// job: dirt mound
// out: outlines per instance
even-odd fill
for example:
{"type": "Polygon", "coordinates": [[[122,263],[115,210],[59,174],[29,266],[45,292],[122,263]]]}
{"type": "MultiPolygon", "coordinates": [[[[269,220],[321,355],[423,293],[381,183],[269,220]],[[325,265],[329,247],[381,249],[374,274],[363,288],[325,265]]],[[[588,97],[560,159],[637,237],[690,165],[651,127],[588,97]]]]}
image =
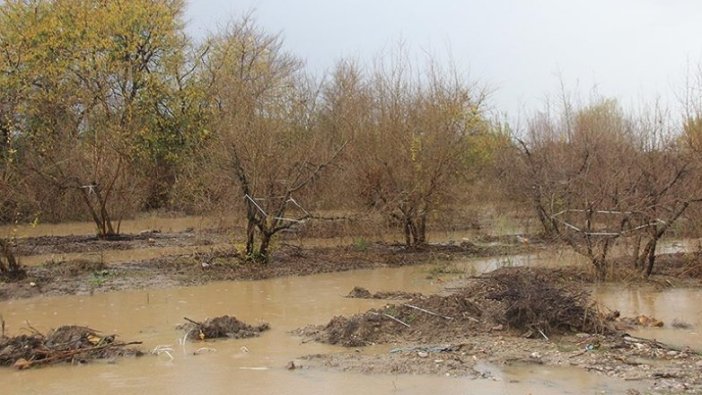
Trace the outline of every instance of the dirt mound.
{"type": "Polygon", "coordinates": [[[364,288],[356,286],[347,296],[348,298],[371,299],[412,299],[421,298],[423,295],[420,293],[412,293],[401,291],[392,291],[371,293],[370,291],[364,288]]]}
{"type": "MultiPolygon", "coordinates": [[[[434,295],[417,298],[410,303],[393,304],[349,317],[336,316],[325,326],[311,326],[297,331],[298,334],[325,343],[354,347],[398,341],[442,342],[496,331],[511,330],[513,334],[535,336],[581,332],[594,333],[610,332],[611,323],[603,312],[590,298],[589,292],[580,287],[555,281],[541,271],[524,268],[505,268],[476,279],[466,286],[447,296],[434,295]]],[[[367,295],[363,290],[356,290],[358,294],[367,295]]]]}
{"type": "Polygon", "coordinates": [[[76,363],[83,363],[97,359],[106,359],[121,356],[139,356],[143,354],[139,351],[126,346],[142,343],[136,342],[125,343],[116,341],[115,335],[100,336],[97,331],[81,326],[62,326],[45,335],[35,331],[30,335],[21,335],[14,337],[0,337],[0,366],[13,366],[19,369],[24,369],[36,366],[63,362],[76,363]]]}
{"type": "Polygon", "coordinates": [[[446,297],[433,295],[416,300],[412,303],[394,304],[349,317],[336,316],[325,326],[312,326],[296,331],[300,335],[312,338],[317,341],[351,347],[363,346],[378,343],[385,343],[402,340],[423,341],[441,341],[451,339],[467,332],[476,332],[489,329],[492,323],[481,319],[482,311],[465,295],[453,295],[446,297]]]}
{"type": "Polygon", "coordinates": [[[271,328],[267,322],[257,326],[252,326],[245,323],[232,316],[226,315],[209,319],[203,322],[198,322],[185,317],[184,319],[189,322],[179,325],[179,329],[185,330],[187,334],[187,338],[191,340],[200,340],[220,338],[233,338],[235,339],[257,337],[262,332],[271,328]]]}

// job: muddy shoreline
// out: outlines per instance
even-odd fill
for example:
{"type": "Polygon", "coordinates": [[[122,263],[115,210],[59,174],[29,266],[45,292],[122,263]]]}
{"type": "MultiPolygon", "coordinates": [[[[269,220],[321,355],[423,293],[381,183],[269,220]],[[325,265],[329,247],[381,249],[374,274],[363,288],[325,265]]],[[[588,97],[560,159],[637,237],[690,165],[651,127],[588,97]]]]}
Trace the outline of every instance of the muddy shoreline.
{"type": "MultiPolygon", "coordinates": [[[[244,246],[231,242],[227,233],[222,231],[196,231],[187,229],[180,232],[143,231],[137,234],[125,234],[110,240],[102,240],[92,236],[43,236],[18,239],[16,248],[19,259],[41,259],[39,263],[26,266],[27,277],[20,281],[6,281],[0,278],[0,300],[39,296],[78,295],[133,289],[156,288],[205,284],[212,281],[233,280],[257,280],[288,276],[298,276],[355,270],[435,263],[438,271],[451,270],[451,262],[458,259],[507,256],[558,250],[563,245],[529,236],[530,243],[523,243],[520,236],[483,236],[467,241],[432,244],[420,249],[409,249],[400,244],[361,240],[347,245],[333,245],[333,238],[329,242],[330,246],[306,245],[306,239],[278,241],[269,263],[261,264],[246,260],[238,249],[244,246]],[[140,254],[149,251],[148,258],[139,259],[140,254]]],[[[658,288],[702,286],[702,269],[695,265],[691,266],[685,253],[660,255],[655,275],[645,279],[621,263],[611,281],[627,286],[644,284],[658,288]]],[[[589,284],[597,282],[588,266],[564,266],[551,269],[568,280],[589,284]]],[[[460,286],[464,282],[453,280],[454,286],[460,286]]]]}
{"type": "Polygon", "coordinates": [[[293,332],[304,340],[341,345],[348,350],[336,353],[307,355],[299,359],[296,366],[368,374],[417,374],[499,380],[499,371],[507,367],[536,365],[582,369],[632,384],[626,393],[700,393],[702,389],[702,352],[685,347],[676,347],[650,339],[633,336],[627,332],[637,326],[662,327],[663,323],[644,315],[635,319],[624,317],[593,302],[588,291],[561,276],[542,269],[524,268],[503,268],[470,280],[466,287],[448,295],[415,296],[407,301],[390,301],[383,307],[349,317],[335,317],[327,324],[301,328],[293,332]],[[364,352],[366,346],[389,345],[389,351],[364,352]],[[525,283],[515,284],[521,279],[528,279],[525,283]]]}
{"type": "MultiPolygon", "coordinates": [[[[397,244],[367,242],[325,247],[278,243],[270,263],[264,265],[246,261],[231,243],[226,244],[226,234],[145,232],[109,241],[80,236],[42,237],[21,240],[20,248],[27,256],[57,254],[56,258],[42,264],[27,266],[28,277],[20,282],[0,284],[0,300],[30,297],[76,294],[82,295],[122,290],[204,284],[222,280],[256,280],[287,276],[298,276],[362,269],[397,267],[432,263],[437,270],[427,271],[427,277],[443,281],[444,297],[474,281],[476,277],[458,274],[452,264],[466,258],[505,256],[553,251],[562,246],[536,241],[526,244],[513,237],[484,238],[469,242],[430,245],[423,249],[409,249],[397,244]],[[104,262],[100,258],[100,252],[164,248],[165,252],[169,247],[193,248],[192,253],[167,255],[148,259],[104,262]],[[78,254],[80,258],[61,258],[65,254],[78,254]]],[[[558,334],[533,332],[529,338],[501,323],[487,320],[475,310],[463,311],[471,305],[458,300],[450,306],[461,307],[462,325],[447,327],[441,318],[413,308],[408,315],[401,315],[399,310],[378,310],[376,314],[386,314],[414,326],[416,317],[428,318],[429,325],[410,332],[412,336],[404,337],[402,325],[392,320],[384,322],[388,336],[370,340],[370,344],[384,344],[387,349],[364,352],[365,345],[349,343],[348,351],[300,356],[286,368],[345,371],[367,374],[422,374],[492,380],[499,380],[501,369],[524,366],[569,367],[607,376],[626,384],[631,393],[697,393],[702,391],[702,357],[695,350],[673,349],[662,344],[622,334],[597,334],[587,330],[558,334]]],[[[648,283],[660,287],[700,285],[683,255],[670,254],[662,258],[659,273],[648,283]],[[690,278],[679,278],[681,273],[689,274],[690,278]]],[[[457,311],[440,311],[427,300],[438,300],[439,295],[423,295],[399,289],[395,292],[359,289],[348,296],[360,298],[388,299],[388,305],[399,302],[458,318],[457,311]]],[[[587,266],[560,266],[543,269],[554,283],[562,285],[591,285],[595,280],[587,266]]],[[[645,283],[642,279],[624,277],[624,284],[637,287],[645,283]]],[[[303,342],[310,333],[298,332],[303,342]]]]}
{"type": "Polygon", "coordinates": [[[145,232],[137,235],[125,235],[116,240],[107,241],[85,236],[57,236],[22,239],[17,248],[28,256],[32,254],[52,255],[46,263],[26,266],[27,278],[16,282],[0,282],[0,300],[38,296],[52,296],[150,288],[157,288],[203,284],[214,281],[231,280],[258,280],[286,276],[299,276],[353,270],[448,262],[458,258],[502,256],[541,251],[549,247],[544,243],[523,244],[514,242],[513,238],[495,239],[473,243],[467,242],[432,245],[419,249],[409,249],[402,245],[383,243],[368,243],[331,247],[303,247],[282,242],[276,247],[269,262],[264,264],[246,260],[235,246],[221,244],[225,238],[222,234],[204,235],[190,232],[168,233],[145,232]],[[99,254],[114,251],[143,249],[147,247],[166,248],[174,247],[193,247],[193,253],[160,256],[155,258],[114,262],[105,262],[99,254]],[[78,254],[79,258],[65,259],[60,256],[65,253],[78,254]]]}

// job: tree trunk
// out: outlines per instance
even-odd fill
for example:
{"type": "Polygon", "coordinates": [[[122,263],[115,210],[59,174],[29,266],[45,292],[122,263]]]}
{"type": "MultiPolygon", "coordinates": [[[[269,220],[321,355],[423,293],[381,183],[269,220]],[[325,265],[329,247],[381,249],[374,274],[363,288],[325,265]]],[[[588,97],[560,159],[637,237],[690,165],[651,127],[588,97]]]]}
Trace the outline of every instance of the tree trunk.
{"type": "Polygon", "coordinates": [[[647,279],[651,274],[655,263],[655,254],[657,242],[657,239],[654,238],[650,243],[652,246],[648,251],[647,258],[647,262],[644,274],[647,279]]]}
{"type": "Polygon", "coordinates": [[[417,221],[418,222],[415,228],[416,230],[415,245],[421,246],[426,244],[426,214],[421,214],[417,221]]]}
{"type": "Polygon", "coordinates": [[[107,238],[115,235],[110,216],[106,207],[107,202],[103,199],[102,195],[98,186],[95,186],[94,192],[96,196],[98,203],[100,206],[100,214],[102,226],[100,230],[101,230],[101,238],[107,238]]]}
{"type": "Polygon", "coordinates": [[[537,216],[543,228],[544,236],[548,238],[555,237],[557,233],[553,223],[550,217],[542,205],[538,197],[534,197],[534,208],[537,214],[537,216]]]}
{"type": "Polygon", "coordinates": [[[642,238],[640,234],[638,234],[635,239],[634,244],[633,259],[633,263],[634,269],[640,269],[639,263],[639,259],[641,252],[641,246],[642,238]]]}
{"type": "Polygon", "coordinates": [[[655,255],[655,248],[657,241],[654,234],[652,239],[647,242],[644,248],[642,253],[638,257],[636,267],[644,273],[647,268],[646,260],[652,252],[652,250],[655,255]]]}
{"type": "Polygon", "coordinates": [[[409,248],[413,246],[412,241],[412,236],[411,221],[408,217],[404,217],[404,230],[406,248],[407,247],[409,248]]]}
{"type": "Polygon", "coordinates": [[[25,277],[26,273],[16,258],[11,243],[6,239],[0,238],[0,274],[4,274],[9,278],[15,280],[19,280],[25,277]],[[6,265],[2,260],[4,258],[6,265]]]}
{"type": "Polygon", "coordinates": [[[247,222],[246,243],[246,256],[253,256],[254,252],[255,231],[256,227],[255,223],[253,219],[249,218],[247,222]]]}
{"type": "Polygon", "coordinates": [[[273,235],[271,232],[262,232],[260,245],[259,252],[261,260],[264,263],[268,261],[268,252],[270,244],[271,239],[273,235]]]}
{"type": "Polygon", "coordinates": [[[80,190],[83,200],[86,205],[97,228],[98,237],[102,239],[106,238],[108,234],[108,230],[105,225],[104,217],[102,218],[95,209],[95,208],[91,202],[89,194],[91,193],[87,190],[81,187],[80,190]]]}
{"type": "Polygon", "coordinates": [[[595,271],[597,281],[598,281],[602,282],[606,280],[607,272],[607,267],[606,262],[604,259],[600,258],[593,258],[592,261],[595,271]]]}

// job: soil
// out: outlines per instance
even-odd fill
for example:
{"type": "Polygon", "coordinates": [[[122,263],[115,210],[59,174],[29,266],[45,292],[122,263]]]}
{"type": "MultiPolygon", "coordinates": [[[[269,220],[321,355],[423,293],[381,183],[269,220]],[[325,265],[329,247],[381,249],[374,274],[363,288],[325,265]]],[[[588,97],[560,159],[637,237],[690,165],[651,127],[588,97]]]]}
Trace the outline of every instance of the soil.
{"type": "Polygon", "coordinates": [[[171,247],[183,247],[212,244],[213,234],[202,235],[192,232],[164,233],[155,230],[151,231],[144,231],[134,235],[125,234],[112,237],[104,240],[94,236],[46,236],[18,239],[16,243],[16,254],[21,256],[75,253],[91,253],[109,250],[126,250],[146,248],[171,247]]]}
{"type": "Polygon", "coordinates": [[[507,330],[515,334],[528,334],[535,337],[576,332],[609,333],[614,331],[613,321],[616,316],[590,300],[588,291],[576,284],[565,284],[553,279],[549,271],[535,268],[502,268],[474,279],[471,283],[449,295],[432,295],[413,298],[410,303],[389,304],[383,307],[349,317],[336,316],[325,326],[311,326],[298,331],[297,333],[320,342],[355,347],[402,341],[423,342],[443,342],[463,336],[467,333],[482,333],[507,330]]]}
{"type": "Polygon", "coordinates": [[[348,298],[371,299],[390,299],[394,300],[405,299],[410,300],[420,298],[423,296],[421,293],[411,293],[403,291],[388,291],[372,293],[366,289],[361,287],[355,287],[347,296],[348,298]]]}
{"type": "MultiPolygon", "coordinates": [[[[588,267],[573,266],[554,268],[503,268],[488,274],[447,284],[447,294],[429,296],[401,291],[373,293],[358,287],[347,296],[393,300],[393,304],[351,317],[335,317],[326,326],[301,328],[296,334],[308,339],[355,348],[349,352],[304,357],[303,365],[370,373],[398,373],[455,375],[477,377],[493,377],[488,365],[539,364],[551,366],[574,366],[638,383],[655,392],[702,392],[702,357],[691,350],[679,350],[657,342],[628,336],[624,331],[634,325],[656,326],[659,322],[653,317],[622,317],[590,302],[588,293],[578,285],[594,283],[595,279],[588,267]],[[390,352],[355,352],[360,348],[375,344],[388,345],[390,352]]],[[[336,247],[301,247],[280,242],[268,264],[249,262],[234,248],[211,248],[209,253],[164,256],[154,259],[107,263],[93,259],[53,260],[42,265],[27,267],[27,278],[19,282],[0,282],[0,300],[41,295],[83,294],[125,289],[200,284],[218,280],[261,279],[274,277],[453,261],[457,258],[507,255],[539,251],[554,245],[534,238],[506,236],[480,238],[473,242],[431,245],[421,249],[409,249],[397,244],[369,243],[336,247]]],[[[150,248],[211,246],[228,242],[226,234],[211,232],[161,233],[149,231],[108,240],[76,236],[19,239],[17,247],[21,255],[79,253],[150,248]]],[[[80,347],[96,347],[95,342],[104,342],[96,354],[60,349],[52,361],[84,362],[94,359],[139,354],[108,336],[101,337],[87,327],[63,327],[46,337],[38,333],[15,338],[0,337],[0,358],[11,356],[4,364],[24,368],[44,364],[38,352],[51,345],[72,343],[80,347]],[[46,344],[46,340],[65,332],[75,335],[46,344]],[[28,356],[19,353],[34,349],[28,356]],[[25,348],[11,348],[18,344],[25,348]]],[[[659,257],[653,281],[665,286],[688,284],[702,278],[702,259],[693,254],[672,254],[659,257]]],[[[224,316],[183,326],[191,340],[256,336],[269,325],[251,326],[232,317],[224,316]]]]}
{"type": "MultiPolygon", "coordinates": [[[[269,263],[258,263],[247,260],[234,248],[211,248],[209,253],[196,252],[184,255],[169,255],[151,259],[109,263],[102,262],[99,258],[85,258],[70,260],[53,260],[41,265],[26,267],[27,277],[19,282],[0,282],[0,300],[29,297],[40,295],[88,294],[118,290],[203,284],[208,282],[222,280],[253,280],[284,276],[302,275],[370,268],[393,267],[441,261],[448,262],[456,258],[507,255],[539,250],[547,247],[537,244],[511,244],[495,243],[488,245],[478,245],[465,242],[461,244],[430,245],[420,249],[409,249],[402,245],[378,243],[359,246],[321,247],[302,248],[295,245],[281,243],[274,251],[269,263]]],[[[223,235],[183,233],[168,234],[152,233],[130,236],[124,236],[117,240],[109,241],[71,236],[63,237],[40,237],[20,241],[21,249],[50,253],[120,249],[139,249],[145,245],[162,247],[213,244],[213,239],[218,243],[223,241],[223,235]]]]}
{"type": "Polygon", "coordinates": [[[580,334],[554,337],[548,340],[524,338],[495,333],[478,335],[456,339],[449,343],[403,343],[384,353],[347,352],[304,356],[296,365],[307,368],[340,370],[370,374],[424,374],[498,379],[496,370],[503,366],[540,365],[559,367],[575,367],[631,382],[633,387],[646,389],[646,393],[700,393],[702,389],[702,358],[697,354],[684,350],[675,350],[638,338],[580,334]]]}
{"type": "Polygon", "coordinates": [[[305,339],[355,348],[352,352],[307,356],[302,358],[307,366],[368,373],[401,374],[438,374],[450,376],[490,377],[492,373],[484,368],[486,363],[500,366],[516,364],[538,364],[550,366],[573,366],[642,384],[652,392],[702,392],[702,356],[695,351],[678,349],[655,341],[630,336],[621,330],[632,325],[656,325],[657,320],[650,317],[623,318],[590,300],[588,292],[557,274],[551,277],[546,270],[527,268],[504,268],[475,279],[464,287],[447,296],[434,295],[413,299],[411,303],[392,304],[350,317],[334,317],[327,325],[302,328],[294,332],[305,339]],[[389,344],[393,349],[384,353],[366,353],[357,349],[376,344],[389,344]]]}
{"type": "Polygon", "coordinates": [[[115,335],[102,336],[96,331],[86,327],[78,326],[61,326],[45,335],[36,331],[29,335],[21,335],[13,337],[0,336],[0,366],[12,367],[22,369],[59,363],[86,363],[93,360],[102,359],[112,360],[117,357],[130,356],[142,356],[142,352],[128,346],[141,343],[139,342],[124,343],[117,341],[115,335]]]}
{"type": "Polygon", "coordinates": [[[243,322],[232,316],[226,315],[209,319],[203,322],[194,321],[186,318],[187,322],[177,327],[186,332],[186,337],[190,340],[205,340],[221,338],[230,338],[237,339],[255,337],[259,336],[263,332],[270,329],[269,323],[264,323],[257,326],[252,326],[243,322]]]}

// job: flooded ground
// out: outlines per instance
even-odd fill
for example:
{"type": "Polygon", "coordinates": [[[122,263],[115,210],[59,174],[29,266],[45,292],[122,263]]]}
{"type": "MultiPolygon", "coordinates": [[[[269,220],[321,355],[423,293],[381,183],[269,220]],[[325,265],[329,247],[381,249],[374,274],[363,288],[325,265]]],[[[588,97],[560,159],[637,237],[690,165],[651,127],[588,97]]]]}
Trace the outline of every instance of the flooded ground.
{"type": "MultiPolygon", "coordinates": [[[[115,393],[271,393],[320,393],[417,394],[429,391],[450,394],[469,393],[548,394],[573,393],[622,393],[636,384],[573,368],[558,368],[536,365],[503,367],[486,364],[481,367],[492,377],[484,379],[400,375],[396,376],[355,374],[313,369],[286,370],[286,363],[306,354],[342,352],[341,348],[312,342],[303,344],[287,332],[308,324],[323,324],[333,316],[359,313],[388,302],[373,300],[343,298],[355,285],[374,290],[402,290],[427,293],[439,292],[444,284],[427,278],[432,269],[428,265],[397,268],[366,270],[256,281],[220,282],[194,287],[119,292],[82,296],[42,297],[0,303],[0,312],[5,318],[8,332],[19,333],[28,321],[37,329],[44,330],[63,324],[86,325],[119,335],[122,340],[142,340],[147,351],[159,345],[168,345],[173,349],[156,357],[120,360],[113,364],[97,363],[81,367],[62,366],[26,371],[0,370],[0,380],[8,393],[94,393],[96,388],[115,393]],[[270,322],[272,329],[258,338],[180,345],[182,334],[174,328],[187,317],[199,320],[223,314],[232,314],[249,323],[270,322]],[[210,347],[216,350],[193,355],[199,347],[210,347]]],[[[598,298],[627,313],[653,315],[663,319],[700,316],[698,290],[672,290],[659,293],[641,291],[636,295],[616,289],[597,289],[598,298]],[[666,314],[663,306],[673,302],[677,310],[666,314]]],[[[690,337],[688,332],[665,328],[652,333],[656,338],[687,345],[701,346],[699,337],[690,337]]],[[[476,259],[463,261],[461,265],[474,267],[477,273],[505,264],[505,260],[476,259]]],[[[542,255],[513,257],[512,264],[548,259],[542,255]]],[[[362,352],[388,352],[382,348],[371,348],[362,352]]],[[[696,318],[692,323],[696,327],[701,323],[696,318]]]]}
{"type": "Polygon", "coordinates": [[[655,291],[648,287],[623,289],[612,286],[602,286],[595,289],[594,294],[597,299],[610,308],[618,310],[625,316],[637,316],[641,314],[654,317],[666,323],[663,328],[642,328],[634,332],[638,336],[650,338],[682,348],[689,347],[701,353],[702,351],[702,290],[698,288],[689,289],[681,288],[662,291],[655,291]],[[675,321],[691,326],[688,328],[676,328],[672,325],[675,321]]]}
{"type": "MultiPolygon", "coordinates": [[[[289,332],[311,324],[325,324],[333,317],[361,313],[389,302],[381,300],[352,299],[343,297],[356,285],[373,291],[444,292],[454,279],[475,276],[505,266],[552,266],[582,262],[582,258],[567,250],[530,248],[527,244],[512,250],[529,252],[484,258],[456,257],[445,259],[449,249],[425,253],[420,261],[434,264],[404,266],[402,260],[419,258],[410,254],[389,267],[329,273],[314,269],[297,274],[321,273],[250,281],[212,282],[206,285],[186,287],[151,288],[146,280],[146,289],[50,297],[44,296],[0,302],[0,312],[6,323],[7,335],[21,334],[30,326],[42,331],[68,324],[85,325],[109,334],[116,333],[123,341],[141,340],[147,353],[160,345],[168,351],[158,355],[78,366],[61,365],[26,371],[0,370],[3,393],[54,393],[77,394],[101,392],[118,393],[246,393],[267,394],[290,393],[380,394],[467,393],[541,394],[624,393],[631,389],[646,390],[645,384],[566,366],[558,367],[535,364],[493,364],[477,359],[475,367],[484,378],[407,375],[365,374],[306,367],[307,361],[299,358],[311,354],[345,353],[348,349],[303,340],[289,332]],[[182,344],[183,333],[174,328],[186,317],[199,320],[229,313],[250,324],[270,323],[271,329],[259,338],[182,344]],[[288,370],[285,366],[292,360],[302,369],[288,370]]],[[[173,234],[178,243],[161,245],[161,239],[147,236],[123,247],[61,253],[27,253],[21,258],[24,264],[31,266],[53,261],[88,260],[107,264],[203,253],[228,246],[227,235],[202,232],[216,225],[211,219],[192,218],[149,218],[123,223],[123,229],[134,234],[147,229],[160,229],[165,240],[173,234]]],[[[632,335],[658,339],[670,344],[702,351],[700,289],[671,289],[663,291],[647,288],[602,286],[595,289],[594,295],[598,300],[628,316],[649,315],[666,322],[664,328],[638,329],[632,335]],[[691,325],[686,329],[675,329],[670,324],[676,319],[691,325]]],[[[79,235],[90,235],[93,229],[89,223],[21,227],[17,233],[23,237],[79,235]]],[[[315,239],[289,239],[285,242],[308,248],[353,245],[357,253],[368,254],[366,241],[351,237],[315,239]]],[[[473,231],[432,233],[429,238],[451,247],[475,236],[473,231]]],[[[661,252],[677,252],[697,248],[697,239],[664,243],[661,252]]],[[[110,274],[105,278],[86,278],[86,290],[119,275],[108,268],[110,274]]],[[[388,345],[368,347],[358,352],[362,354],[389,353],[388,345]]],[[[495,255],[501,255],[502,241],[494,242],[495,255]]],[[[328,257],[314,255],[322,266],[328,257]]],[[[396,235],[387,235],[386,242],[396,241],[396,235]]],[[[208,273],[198,266],[196,273],[208,273]]],[[[166,266],[152,268],[157,272],[166,266]]]]}

